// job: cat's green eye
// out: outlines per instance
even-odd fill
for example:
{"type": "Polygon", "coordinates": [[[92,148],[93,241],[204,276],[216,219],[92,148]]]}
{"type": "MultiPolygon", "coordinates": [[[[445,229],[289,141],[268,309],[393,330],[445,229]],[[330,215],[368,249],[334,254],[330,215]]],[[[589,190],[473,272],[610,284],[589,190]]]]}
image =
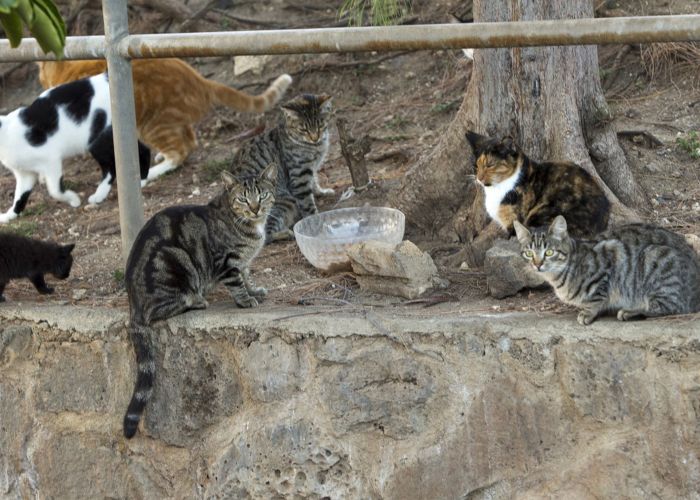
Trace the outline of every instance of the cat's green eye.
{"type": "Polygon", "coordinates": [[[270,193],[266,192],[264,193],[262,193],[260,197],[260,200],[264,200],[268,198],[269,198],[270,193]]]}
{"type": "Polygon", "coordinates": [[[550,257],[554,254],[554,251],[550,249],[549,249],[545,251],[545,256],[550,257]]]}
{"type": "Polygon", "coordinates": [[[235,199],[240,203],[247,203],[247,198],[243,196],[239,196],[235,199]]]}
{"type": "Polygon", "coordinates": [[[523,252],[523,256],[527,258],[531,258],[535,255],[534,254],[531,250],[528,250],[523,252]]]}

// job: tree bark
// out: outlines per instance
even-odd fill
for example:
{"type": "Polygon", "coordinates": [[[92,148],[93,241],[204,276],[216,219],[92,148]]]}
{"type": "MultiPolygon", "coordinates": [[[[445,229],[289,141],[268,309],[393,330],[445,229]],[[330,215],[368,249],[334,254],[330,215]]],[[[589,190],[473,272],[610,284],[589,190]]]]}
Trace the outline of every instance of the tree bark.
{"type": "MultiPolygon", "coordinates": [[[[479,190],[472,187],[473,155],[463,133],[468,129],[492,136],[511,135],[529,156],[536,160],[563,160],[575,162],[594,176],[603,186],[612,204],[613,222],[637,218],[629,207],[642,207],[647,199],[631,173],[611,123],[611,114],[604,97],[600,82],[596,46],[568,46],[476,50],[470,82],[461,107],[436,149],[419,159],[392,196],[392,203],[405,212],[410,222],[424,229],[447,225],[462,240],[470,241],[487,223],[479,198],[479,190]]],[[[521,0],[474,0],[475,21],[484,22],[594,17],[591,0],[551,0],[545,3],[521,0]]]]}

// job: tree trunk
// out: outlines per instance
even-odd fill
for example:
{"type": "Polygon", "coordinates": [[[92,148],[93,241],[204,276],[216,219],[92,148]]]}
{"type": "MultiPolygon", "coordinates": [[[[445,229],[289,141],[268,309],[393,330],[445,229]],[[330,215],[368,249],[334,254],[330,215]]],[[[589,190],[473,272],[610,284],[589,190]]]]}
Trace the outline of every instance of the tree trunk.
{"type": "MultiPolygon", "coordinates": [[[[565,160],[575,162],[592,174],[604,187],[611,202],[614,221],[636,218],[628,207],[641,207],[647,198],[634,179],[610,122],[612,118],[601,89],[596,45],[476,50],[470,83],[461,107],[436,149],[418,160],[392,197],[393,204],[405,212],[409,221],[424,229],[435,228],[436,224],[454,230],[462,241],[470,241],[486,224],[480,190],[472,185],[469,177],[473,172],[473,154],[463,134],[468,128],[490,136],[511,135],[529,156],[536,160],[565,160]]],[[[482,22],[594,17],[591,0],[551,0],[545,3],[521,0],[474,0],[475,21],[482,22]]]]}

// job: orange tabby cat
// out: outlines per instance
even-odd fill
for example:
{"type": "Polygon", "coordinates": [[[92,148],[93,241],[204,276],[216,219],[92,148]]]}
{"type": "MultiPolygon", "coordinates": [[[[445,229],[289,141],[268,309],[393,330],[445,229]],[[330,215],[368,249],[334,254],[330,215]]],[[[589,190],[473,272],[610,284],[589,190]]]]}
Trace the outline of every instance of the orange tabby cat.
{"type": "MultiPolygon", "coordinates": [[[[205,78],[189,65],[180,59],[144,59],[132,61],[136,119],[140,140],[159,152],[156,156],[158,163],[149,170],[147,182],[178,167],[196,146],[197,142],[193,126],[215,105],[223,105],[238,111],[262,113],[272,108],[282,97],[292,80],[289,75],[284,74],[277,78],[267,90],[260,95],[254,96],[205,78]]],[[[106,60],[89,60],[85,61],[52,61],[38,62],[40,82],[44,88],[49,88],[60,84],[98,74],[106,71],[106,60]]]]}

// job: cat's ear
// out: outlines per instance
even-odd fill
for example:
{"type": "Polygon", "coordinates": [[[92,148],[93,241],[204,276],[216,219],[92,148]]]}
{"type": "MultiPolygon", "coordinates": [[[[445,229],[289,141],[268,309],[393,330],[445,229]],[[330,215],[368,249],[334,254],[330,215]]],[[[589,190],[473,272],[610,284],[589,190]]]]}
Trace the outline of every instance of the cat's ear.
{"type": "Polygon", "coordinates": [[[563,240],[568,236],[567,228],[567,224],[565,219],[562,215],[558,215],[552,222],[548,230],[548,234],[553,237],[563,240]]]}
{"type": "Polygon", "coordinates": [[[270,182],[276,185],[277,179],[277,167],[276,163],[271,163],[260,173],[259,178],[270,182]]]}
{"type": "Polygon", "coordinates": [[[221,177],[224,187],[228,189],[238,185],[238,182],[234,176],[229,172],[225,170],[224,169],[221,173],[221,177]]]}
{"type": "Polygon", "coordinates": [[[69,255],[71,253],[75,246],[75,244],[67,244],[69,245],[65,245],[61,246],[61,253],[65,255],[69,255]]]}
{"type": "Polygon", "coordinates": [[[470,130],[468,130],[465,135],[467,140],[470,144],[476,155],[476,151],[484,141],[488,139],[487,137],[470,130]]]}
{"type": "Polygon", "coordinates": [[[330,111],[332,103],[332,96],[325,94],[323,94],[318,96],[318,102],[322,111],[330,111]]]}
{"type": "Polygon", "coordinates": [[[514,231],[515,229],[516,236],[521,245],[528,245],[531,241],[531,234],[529,230],[523,225],[519,221],[515,220],[513,223],[514,231]]]}

